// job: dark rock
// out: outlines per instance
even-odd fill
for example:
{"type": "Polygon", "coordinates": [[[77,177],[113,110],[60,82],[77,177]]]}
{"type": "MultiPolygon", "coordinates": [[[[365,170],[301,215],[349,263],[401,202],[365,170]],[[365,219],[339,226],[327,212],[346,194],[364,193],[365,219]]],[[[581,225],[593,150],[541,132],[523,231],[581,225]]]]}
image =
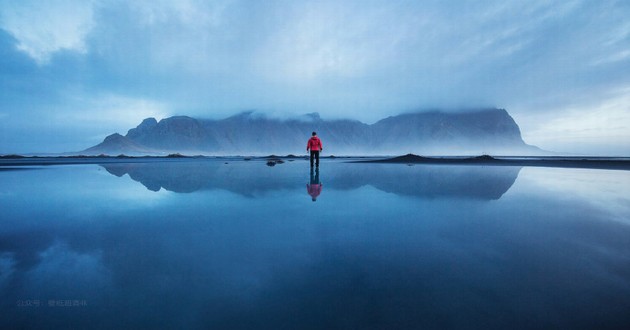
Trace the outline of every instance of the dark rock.
{"type": "Polygon", "coordinates": [[[380,162],[403,163],[408,163],[425,162],[430,161],[433,159],[431,158],[425,157],[412,154],[407,154],[407,155],[395,157],[393,158],[382,160],[380,162]]]}
{"type": "Polygon", "coordinates": [[[472,160],[478,160],[482,161],[487,160],[495,160],[497,159],[489,155],[482,155],[480,156],[469,158],[472,160]]]}

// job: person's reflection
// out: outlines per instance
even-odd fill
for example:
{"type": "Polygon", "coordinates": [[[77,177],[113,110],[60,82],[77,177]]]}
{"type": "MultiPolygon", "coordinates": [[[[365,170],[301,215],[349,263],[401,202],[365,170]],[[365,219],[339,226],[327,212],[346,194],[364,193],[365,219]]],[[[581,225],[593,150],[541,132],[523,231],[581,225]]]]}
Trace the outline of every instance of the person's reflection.
{"type": "Polygon", "coordinates": [[[317,198],[320,194],[322,190],[322,185],[320,181],[319,174],[319,168],[315,168],[315,172],[311,166],[310,175],[310,183],[306,185],[308,194],[312,197],[312,201],[315,202],[317,198]]]}

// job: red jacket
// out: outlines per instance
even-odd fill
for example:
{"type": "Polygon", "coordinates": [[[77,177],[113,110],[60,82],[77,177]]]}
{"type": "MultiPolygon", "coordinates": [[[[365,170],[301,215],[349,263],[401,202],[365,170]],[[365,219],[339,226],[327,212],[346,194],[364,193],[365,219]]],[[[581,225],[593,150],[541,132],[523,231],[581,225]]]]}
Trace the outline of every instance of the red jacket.
{"type": "Polygon", "coordinates": [[[322,190],[322,184],[308,184],[306,185],[308,194],[312,197],[313,200],[315,200],[320,194],[322,190]]]}
{"type": "Polygon", "coordinates": [[[317,136],[312,136],[308,141],[307,146],[307,150],[318,151],[322,150],[323,148],[321,141],[317,136]]]}

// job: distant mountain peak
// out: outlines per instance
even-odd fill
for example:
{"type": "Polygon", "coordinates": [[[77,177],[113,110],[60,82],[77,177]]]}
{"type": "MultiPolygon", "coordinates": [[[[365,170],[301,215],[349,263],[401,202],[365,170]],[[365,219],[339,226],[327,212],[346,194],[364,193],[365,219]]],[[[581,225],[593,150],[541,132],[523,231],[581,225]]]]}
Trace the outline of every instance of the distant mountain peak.
{"type": "Polygon", "coordinates": [[[138,126],[154,126],[158,124],[158,122],[155,118],[151,117],[144,119],[140,125],[138,126]]]}
{"type": "Polygon", "coordinates": [[[146,154],[153,153],[153,150],[149,149],[118,133],[114,133],[106,137],[103,142],[95,146],[85,150],[83,153],[88,154],[106,154],[110,155],[129,154],[146,154]]]}
{"type": "Polygon", "coordinates": [[[161,123],[164,121],[195,121],[198,120],[194,118],[189,116],[183,115],[177,115],[161,120],[160,123],[161,123]]]}
{"type": "Polygon", "coordinates": [[[143,120],[140,125],[139,125],[135,128],[129,130],[126,136],[132,139],[137,137],[152,129],[156,126],[158,125],[158,123],[156,119],[152,117],[150,117],[143,120]]]}
{"type": "Polygon", "coordinates": [[[104,139],[104,142],[111,142],[118,141],[124,139],[125,139],[125,137],[118,133],[115,133],[108,136],[104,139]]]}

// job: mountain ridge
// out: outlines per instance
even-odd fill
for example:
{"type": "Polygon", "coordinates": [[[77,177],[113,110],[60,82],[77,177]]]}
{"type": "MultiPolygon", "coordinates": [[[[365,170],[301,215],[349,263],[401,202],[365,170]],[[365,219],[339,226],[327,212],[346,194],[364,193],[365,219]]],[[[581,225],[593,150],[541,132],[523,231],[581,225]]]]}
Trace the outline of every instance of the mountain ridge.
{"type": "Polygon", "coordinates": [[[488,108],[471,112],[451,113],[436,111],[407,113],[388,117],[371,124],[349,119],[323,120],[317,112],[287,119],[276,119],[250,111],[241,113],[219,120],[194,118],[187,116],[173,116],[158,121],[154,118],[146,118],[137,127],[129,129],[125,136],[116,133],[109,136],[101,143],[79,153],[90,155],[102,154],[155,155],[177,153],[215,155],[243,155],[294,154],[305,149],[306,142],[312,131],[317,131],[324,143],[326,153],[339,155],[400,154],[412,153],[428,155],[450,155],[509,154],[518,155],[543,154],[542,150],[523,142],[519,126],[505,109],[488,108]]]}

